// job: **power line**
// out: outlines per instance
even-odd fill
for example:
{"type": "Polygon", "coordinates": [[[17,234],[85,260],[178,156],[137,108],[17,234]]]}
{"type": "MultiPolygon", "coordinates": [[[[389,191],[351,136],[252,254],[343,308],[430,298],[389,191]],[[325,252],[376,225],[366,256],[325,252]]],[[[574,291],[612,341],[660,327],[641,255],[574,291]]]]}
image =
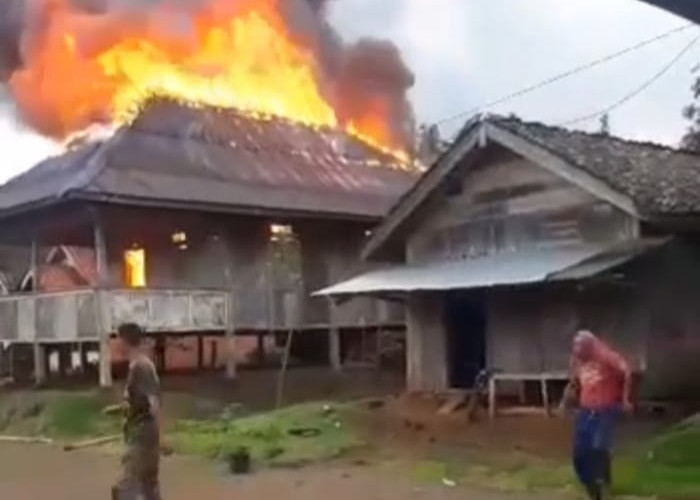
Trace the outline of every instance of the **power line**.
{"type": "Polygon", "coordinates": [[[510,100],[532,92],[580,73],[589,70],[630,53],[689,29],[696,26],[693,22],[673,29],[656,36],[633,45],[611,54],[576,67],[565,72],[546,79],[537,83],[521,89],[502,97],[434,122],[434,125],[440,125],[466,116],[470,116],[510,100]]]}
{"type": "Polygon", "coordinates": [[[621,98],[605,108],[601,110],[561,123],[560,126],[569,126],[595,118],[610,112],[625,104],[643,92],[669,71],[700,39],[700,36],[693,39],[664,66],[650,78],[621,98]]]}

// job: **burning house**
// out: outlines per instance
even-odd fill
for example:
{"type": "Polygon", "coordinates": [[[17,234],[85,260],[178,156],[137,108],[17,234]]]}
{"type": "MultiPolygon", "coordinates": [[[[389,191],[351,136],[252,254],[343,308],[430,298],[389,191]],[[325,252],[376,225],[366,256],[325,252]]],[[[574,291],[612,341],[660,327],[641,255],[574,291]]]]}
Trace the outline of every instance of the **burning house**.
{"type": "Polygon", "coordinates": [[[22,121],[42,134],[71,142],[65,154],[46,160],[0,188],[0,232],[7,243],[30,248],[23,292],[0,299],[0,341],[32,347],[35,378],[44,380],[46,351],[65,351],[77,343],[100,344],[100,383],[111,384],[109,337],[119,321],[138,321],[154,336],[197,334],[202,364],[201,336],[227,334],[227,374],[234,376],[233,336],[290,330],[328,332],[329,357],[336,368],[342,363],[340,331],[400,324],[401,314],[364,299],[341,307],[308,296],[311,292],[360,270],[359,249],[376,222],[417,177],[411,153],[415,133],[407,93],[414,79],[393,45],[373,39],[345,45],[325,20],[325,0],[220,0],[125,2],[118,0],[13,0],[0,7],[0,68],[22,121]],[[70,248],[91,256],[93,271],[85,272],[71,261],[72,250],[47,260],[51,248],[70,248]],[[101,140],[74,138],[96,128],[107,132],[101,140]]]}
{"type": "MultiPolygon", "coordinates": [[[[248,332],[348,328],[375,327],[401,321],[367,302],[330,310],[327,301],[306,299],[312,291],[359,270],[359,250],[368,232],[398,196],[410,186],[416,175],[391,164],[392,160],[350,136],[331,130],[317,130],[280,120],[255,120],[230,111],[188,108],[163,100],[152,103],[134,122],[103,142],[93,143],[45,161],[0,188],[0,223],[15,244],[33,242],[33,261],[24,285],[34,279],[37,294],[4,297],[0,302],[3,341],[11,342],[77,343],[104,340],[120,321],[138,321],[150,332],[248,332]],[[46,288],[51,275],[70,272],[70,266],[41,267],[36,259],[40,250],[60,245],[94,250],[94,272],[75,280],[73,290],[46,288]]],[[[103,385],[109,383],[106,372],[102,374],[103,385]]]]}
{"type": "Polygon", "coordinates": [[[385,265],[318,292],[340,303],[351,297],[372,296],[405,301],[407,312],[407,382],[409,390],[442,391],[470,387],[481,369],[496,370],[492,380],[492,404],[498,386],[525,399],[535,384],[539,400],[548,401],[550,384],[567,380],[570,343],[577,328],[590,328],[620,348],[641,377],[640,391],[648,398],[696,398],[700,390],[697,363],[700,347],[697,304],[700,294],[698,230],[700,223],[700,155],[647,143],[632,142],[601,134],[590,134],[490,115],[469,121],[453,144],[394,207],[364,248],[364,256],[385,265]]]}

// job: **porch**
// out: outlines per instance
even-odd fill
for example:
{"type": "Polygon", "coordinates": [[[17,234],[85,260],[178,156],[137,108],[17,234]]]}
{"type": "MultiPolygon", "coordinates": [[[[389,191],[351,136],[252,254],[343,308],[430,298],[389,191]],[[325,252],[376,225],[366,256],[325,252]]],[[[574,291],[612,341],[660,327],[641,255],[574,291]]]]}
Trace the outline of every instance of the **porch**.
{"type": "MultiPolygon", "coordinates": [[[[99,344],[99,380],[101,386],[110,386],[112,382],[112,361],[109,341],[119,324],[125,322],[137,322],[148,333],[179,334],[207,332],[227,336],[227,344],[233,344],[234,334],[234,319],[233,294],[227,291],[211,289],[156,289],[84,288],[57,292],[15,294],[0,297],[0,342],[7,346],[20,345],[32,345],[34,354],[33,365],[35,382],[41,385],[47,378],[47,352],[50,347],[92,344],[99,344]]],[[[235,377],[236,371],[233,348],[226,355],[226,373],[229,378],[235,377]]]]}

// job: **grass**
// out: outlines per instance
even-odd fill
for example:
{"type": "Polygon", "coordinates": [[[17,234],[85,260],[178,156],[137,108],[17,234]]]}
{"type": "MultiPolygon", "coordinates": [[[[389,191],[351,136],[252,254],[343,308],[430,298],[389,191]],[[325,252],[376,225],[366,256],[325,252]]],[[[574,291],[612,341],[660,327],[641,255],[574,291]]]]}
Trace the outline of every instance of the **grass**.
{"type": "Polygon", "coordinates": [[[686,425],[674,427],[656,438],[650,443],[632,452],[620,460],[616,468],[616,490],[623,494],[648,495],[659,495],[668,500],[697,500],[700,496],[700,425],[686,425]]]}
{"type": "Polygon", "coordinates": [[[118,432],[120,428],[119,419],[102,415],[101,411],[107,402],[99,392],[76,393],[57,391],[30,393],[19,393],[0,397],[0,431],[6,434],[31,435],[39,435],[57,438],[73,438],[102,435],[118,432]]]}
{"type": "MultiPolygon", "coordinates": [[[[431,484],[445,484],[445,480],[487,488],[510,492],[556,491],[566,493],[580,491],[570,463],[553,460],[545,460],[520,452],[505,453],[474,450],[465,450],[460,453],[449,452],[414,462],[410,467],[412,478],[417,482],[431,484]]],[[[700,500],[700,425],[674,427],[653,439],[619,454],[616,458],[614,466],[614,492],[622,498],[659,498],[665,500],[700,500]]]]}
{"type": "Polygon", "coordinates": [[[223,418],[211,421],[178,421],[169,439],[171,444],[178,453],[213,458],[225,458],[231,453],[241,448],[246,448],[256,463],[271,466],[290,466],[336,458],[363,444],[355,435],[347,424],[343,409],[320,403],[314,403],[295,406],[272,412],[239,418],[223,418]],[[308,436],[297,436],[294,431],[310,429],[316,434],[308,436]]]}
{"type": "MultiPolygon", "coordinates": [[[[248,415],[241,408],[231,407],[217,416],[202,420],[185,420],[175,418],[166,431],[167,440],[178,453],[214,459],[224,459],[239,448],[248,448],[254,464],[265,466],[294,466],[338,458],[365,445],[348,421],[352,407],[319,402],[294,406],[272,412],[248,415]],[[296,435],[295,430],[312,429],[316,434],[309,436],[296,435]]],[[[614,479],[616,493],[622,495],[659,497],[665,500],[700,500],[700,424],[676,426],[649,441],[617,455],[615,463],[614,479]]],[[[433,455],[428,459],[411,461],[409,473],[417,482],[438,484],[450,481],[510,491],[528,491],[547,490],[572,491],[577,487],[570,464],[543,460],[521,453],[500,454],[467,449],[461,455],[433,455]]],[[[120,432],[121,419],[102,416],[101,409],[110,401],[99,392],[78,392],[44,391],[0,395],[0,432],[4,434],[40,435],[62,439],[74,439],[120,432]]]]}

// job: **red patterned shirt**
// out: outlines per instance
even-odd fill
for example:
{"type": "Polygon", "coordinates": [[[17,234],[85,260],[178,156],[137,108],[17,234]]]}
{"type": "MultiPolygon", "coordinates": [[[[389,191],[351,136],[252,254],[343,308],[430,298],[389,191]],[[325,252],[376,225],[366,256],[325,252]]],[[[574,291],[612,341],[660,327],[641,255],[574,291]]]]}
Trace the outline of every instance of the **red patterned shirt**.
{"type": "Polygon", "coordinates": [[[607,408],[622,403],[624,381],[630,371],[627,363],[622,356],[607,346],[601,340],[596,340],[594,348],[590,359],[585,361],[573,358],[571,363],[573,376],[579,386],[579,405],[584,408],[595,409],[607,408]]]}

